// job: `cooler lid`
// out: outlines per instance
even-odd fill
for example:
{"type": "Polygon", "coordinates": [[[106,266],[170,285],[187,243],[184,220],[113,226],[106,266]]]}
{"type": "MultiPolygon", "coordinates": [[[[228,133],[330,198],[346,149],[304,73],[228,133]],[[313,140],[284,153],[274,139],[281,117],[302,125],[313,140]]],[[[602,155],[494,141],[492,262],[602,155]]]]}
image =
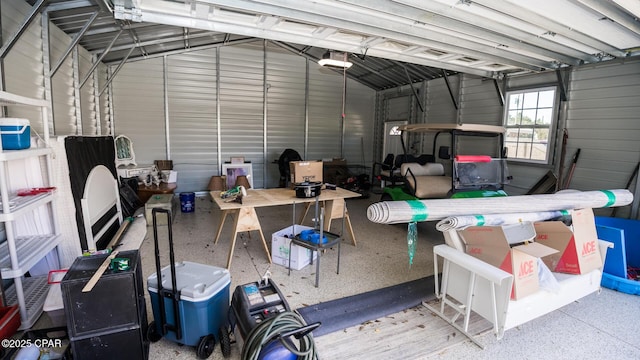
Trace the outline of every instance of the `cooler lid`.
{"type": "MultiPolygon", "coordinates": [[[[186,261],[175,263],[176,273],[176,285],[181,294],[181,298],[190,298],[194,300],[201,300],[210,298],[218,293],[230,284],[230,274],[227,269],[213,266],[186,261]]],[[[163,289],[172,289],[171,273],[170,266],[166,266],[161,270],[162,282],[163,289]]],[[[157,272],[148,277],[147,282],[150,291],[157,292],[158,286],[157,272]]]]}
{"type": "Polygon", "coordinates": [[[30,123],[28,119],[20,118],[0,118],[0,126],[30,126],[30,123]]]}

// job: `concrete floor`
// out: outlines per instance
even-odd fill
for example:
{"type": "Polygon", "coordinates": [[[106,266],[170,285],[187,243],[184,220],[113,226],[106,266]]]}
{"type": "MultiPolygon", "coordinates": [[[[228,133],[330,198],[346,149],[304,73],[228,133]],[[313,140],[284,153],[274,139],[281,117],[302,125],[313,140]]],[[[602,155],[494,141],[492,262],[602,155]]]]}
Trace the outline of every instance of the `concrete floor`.
{"type": "MultiPolygon", "coordinates": [[[[481,349],[438,317],[431,315],[423,306],[419,311],[426,324],[403,331],[407,344],[379,336],[352,336],[361,349],[385,346],[400,350],[405,346],[423,346],[418,355],[391,357],[413,359],[555,359],[562,358],[585,359],[640,359],[640,346],[637,323],[640,318],[640,297],[603,289],[600,294],[593,294],[549,314],[506,332],[502,340],[497,340],[486,324],[476,329],[481,333],[477,338],[486,348],[481,349]],[[444,340],[436,341],[436,332],[431,326],[448,332],[444,340]]],[[[293,309],[426,277],[433,274],[432,247],[444,242],[442,234],[435,230],[433,222],[418,223],[419,239],[413,265],[409,266],[406,241],[406,225],[384,225],[372,223],[366,218],[366,210],[370,203],[378,200],[377,194],[368,199],[350,199],[347,203],[357,240],[357,246],[352,246],[348,236],[342,244],[340,274],[336,274],[336,250],[329,250],[322,257],[319,288],[314,287],[315,267],[308,266],[287,276],[287,268],[269,262],[263,249],[257,232],[245,233],[238,237],[231,267],[231,292],[239,285],[259,280],[268,270],[293,309]]],[[[176,261],[186,260],[225,268],[230,246],[232,219],[227,219],[220,241],[214,245],[213,240],[220,218],[220,212],[207,196],[196,197],[195,213],[176,213],[173,229],[176,261]]],[[[265,237],[270,247],[272,233],[292,224],[293,209],[290,205],[257,209],[265,237]]],[[[194,359],[197,355],[193,347],[179,345],[164,338],[150,346],[150,359],[194,359]]],[[[141,249],[144,278],[155,272],[153,237],[153,230],[149,227],[141,249]]],[[[159,227],[162,264],[168,264],[166,227],[159,227]]],[[[332,347],[330,334],[316,338],[320,358],[329,359],[322,356],[322,348],[332,347]]],[[[364,351],[359,355],[349,355],[350,359],[387,359],[364,351]]],[[[241,350],[236,344],[232,344],[231,360],[240,359],[241,350]]],[[[364,328],[364,324],[358,328],[345,330],[341,337],[356,334],[364,328]]],[[[218,344],[210,359],[223,359],[218,344]]],[[[340,233],[340,221],[334,221],[331,229],[340,233]]],[[[147,295],[147,311],[152,321],[151,307],[147,295]]],[[[385,334],[381,329],[375,329],[371,334],[385,334]]],[[[383,326],[383,320],[380,324],[366,326],[383,326]]],[[[311,224],[309,216],[305,224],[311,224]]]]}
{"type": "MultiPolygon", "coordinates": [[[[347,203],[357,240],[357,246],[352,246],[348,238],[343,242],[340,274],[335,273],[336,251],[329,251],[323,255],[319,288],[314,288],[315,268],[309,266],[288,276],[285,267],[269,264],[256,232],[238,237],[230,271],[232,280],[231,291],[238,285],[258,280],[268,269],[293,309],[433,275],[432,246],[444,242],[442,234],[435,230],[432,223],[419,223],[419,240],[413,265],[409,266],[406,242],[406,225],[384,225],[372,223],[366,218],[366,210],[369,204],[377,200],[378,196],[373,195],[368,199],[351,199],[347,203]]],[[[481,349],[460,334],[451,337],[450,343],[426,348],[424,354],[413,358],[432,359],[438,358],[449,359],[555,359],[560,358],[589,359],[640,359],[637,321],[640,317],[640,297],[617,292],[604,288],[600,294],[593,294],[547,315],[505,332],[503,339],[497,340],[491,331],[484,331],[478,338],[485,348],[481,349]]],[[[220,213],[207,197],[197,197],[195,213],[178,213],[174,225],[176,260],[188,260],[224,267],[229,248],[232,222],[227,219],[220,242],[214,246],[212,240],[220,219],[220,213]]],[[[292,207],[279,206],[257,210],[269,246],[272,233],[290,225],[292,221],[292,207]]],[[[194,350],[163,339],[151,345],[150,359],[170,359],[195,358],[194,350]]],[[[141,250],[145,276],[154,272],[152,233],[150,230],[141,250]]],[[[438,317],[426,317],[424,321],[441,322],[440,326],[449,327],[452,333],[457,332],[438,317]]],[[[233,344],[231,359],[240,359],[240,350],[233,344]]],[[[407,331],[405,335],[409,340],[412,336],[429,337],[415,331],[407,331]]],[[[223,359],[219,347],[216,347],[211,359],[223,359]]],[[[340,233],[340,221],[334,221],[331,229],[340,233]]],[[[370,346],[380,345],[380,340],[372,338],[370,346]]],[[[364,352],[360,358],[372,359],[364,352]]],[[[323,343],[321,336],[316,343],[323,343]]]]}

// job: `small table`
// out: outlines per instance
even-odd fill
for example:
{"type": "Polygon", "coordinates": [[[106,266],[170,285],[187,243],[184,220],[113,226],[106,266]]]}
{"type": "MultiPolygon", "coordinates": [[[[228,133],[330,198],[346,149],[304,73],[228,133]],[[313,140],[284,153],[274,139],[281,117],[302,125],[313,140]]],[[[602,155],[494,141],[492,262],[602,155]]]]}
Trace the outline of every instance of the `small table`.
{"type": "Polygon", "coordinates": [[[163,182],[158,185],[152,184],[147,186],[145,185],[140,185],[137,192],[138,196],[143,204],[147,204],[146,203],[152,195],[161,194],[173,194],[175,189],[177,188],[177,183],[165,183],[163,182]]]}
{"type": "MultiPolygon", "coordinates": [[[[214,242],[217,245],[225,220],[229,214],[236,214],[233,237],[228,257],[227,265],[227,269],[230,268],[237,235],[240,232],[255,230],[259,232],[263,245],[263,247],[271,264],[271,257],[255,208],[282,205],[291,205],[304,202],[315,202],[317,198],[296,198],[294,189],[280,188],[273,188],[271,189],[251,189],[247,190],[247,196],[243,198],[243,203],[232,202],[228,202],[220,196],[221,191],[211,191],[210,194],[213,200],[222,211],[222,218],[220,222],[214,242]]],[[[361,197],[361,194],[340,188],[335,190],[323,190],[319,196],[318,201],[327,201],[327,209],[333,209],[333,201],[343,201],[347,198],[361,197]]]]}

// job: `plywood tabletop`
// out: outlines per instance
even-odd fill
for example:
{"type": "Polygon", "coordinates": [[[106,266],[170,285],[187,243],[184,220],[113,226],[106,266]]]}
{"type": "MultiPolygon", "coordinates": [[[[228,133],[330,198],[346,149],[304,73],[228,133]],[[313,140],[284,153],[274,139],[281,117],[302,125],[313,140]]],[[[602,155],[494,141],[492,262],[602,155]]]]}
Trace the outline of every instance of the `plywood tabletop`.
{"type": "MultiPolygon", "coordinates": [[[[243,197],[243,203],[232,202],[226,202],[228,199],[221,198],[220,191],[211,191],[210,195],[221,210],[228,210],[239,209],[245,207],[261,207],[281,205],[290,205],[295,203],[310,202],[314,202],[316,198],[296,198],[295,190],[287,188],[271,188],[269,189],[251,189],[247,190],[247,196],[243,197]]],[[[317,200],[322,201],[360,197],[361,194],[341,188],[337,188],[334,190],[323,189],[317,200]]]]}

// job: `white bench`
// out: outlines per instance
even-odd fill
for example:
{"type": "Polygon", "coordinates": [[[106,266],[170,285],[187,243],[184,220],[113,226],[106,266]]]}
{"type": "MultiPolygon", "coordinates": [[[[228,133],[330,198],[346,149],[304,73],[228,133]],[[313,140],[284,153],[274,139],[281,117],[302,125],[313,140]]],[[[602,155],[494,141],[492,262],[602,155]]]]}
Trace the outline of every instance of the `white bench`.
{"type": "MultiPolygon", "coordinates": [[[[436,307],[422,303],[430,310],[452,325],[480,347],[485,347],[468,332],[469,320],[472,311],[476,313],[493,324],[493,331],[498,339],[502,338],[505,330],[513,328],[564,306],[592,293],[601,291],[602,268],[596,269],[586,274],[576,275],[553,273],[559,283],[559,290],[555,292],[542,290],[518,300],[510,300],[513,278],[511,274],[467,254],[448,245],[436,245],[434,251],[435,290],[438,303],[436,307]],[[438,258],[443,258],[442,283],[440,286],[438,275],[438,258]],[[454,310],[454,314],[449,317],[444,313],[446,305],[454,310]],[[462,326],[457,322],[462,315],[462,326]]],[[[600,252],[604,264],[607,248],[614,247],[612,243],[600,240],[600,252]]]]}

